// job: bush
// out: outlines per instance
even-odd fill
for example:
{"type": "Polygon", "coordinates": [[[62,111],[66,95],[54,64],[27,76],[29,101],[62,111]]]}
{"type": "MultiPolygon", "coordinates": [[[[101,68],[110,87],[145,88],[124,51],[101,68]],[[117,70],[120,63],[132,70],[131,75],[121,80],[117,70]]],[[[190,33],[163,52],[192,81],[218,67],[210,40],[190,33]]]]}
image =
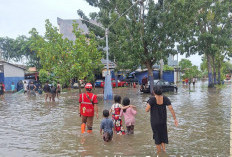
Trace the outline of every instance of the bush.
{"type": "Polygon", "coordinates": [[[164,65],[163,71],[174,71],[174,68],[170,66],[166,65],[164,65]]]}

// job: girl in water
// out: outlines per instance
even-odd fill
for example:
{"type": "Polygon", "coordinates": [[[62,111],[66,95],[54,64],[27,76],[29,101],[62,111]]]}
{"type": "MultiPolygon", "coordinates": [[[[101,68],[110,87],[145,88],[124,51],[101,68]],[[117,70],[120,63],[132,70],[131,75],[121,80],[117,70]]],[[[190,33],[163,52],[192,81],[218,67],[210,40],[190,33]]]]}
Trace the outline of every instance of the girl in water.
{"type": "Polygon", "coordinates": [[[127,129],[127,132],[125,132],[129,135],[130,134],[134,134],[135,117],[136,113],[137,113],[135,109],[136,107],[132,105],[130,105],[130,99],[127,97],[126,96],[123,100],[122,104],[124,107],[129,106],[130,106],[129,108],[121,110],[120,116],[122,116],[123,115],[125,120],[125,124],[127,129]]]}

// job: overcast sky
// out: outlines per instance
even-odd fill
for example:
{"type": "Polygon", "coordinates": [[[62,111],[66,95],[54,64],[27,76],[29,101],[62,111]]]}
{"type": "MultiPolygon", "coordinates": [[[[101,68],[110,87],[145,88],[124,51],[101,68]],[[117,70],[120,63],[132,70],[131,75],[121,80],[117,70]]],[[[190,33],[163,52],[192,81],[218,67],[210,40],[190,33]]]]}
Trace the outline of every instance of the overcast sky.
{"type": "MultiPolygon", "coordinates": [[[[28,36],[28,33],[34,26],[41,35],[43,35],[45,31],[45,20],[48,19],[51,21],[54,26],[57,26],[57,17],[64,19],[78,19],[77,10],[80,9],[87,15],[91,12],[97,12],[99,9],[89,6],[85,0],[0,0],[0,37],[9,36],[7,37],[15,38],[20,35],[24,35],[28,36]]],[[[195,55],[189,58],[194,65],[200,65],[201,59],[199,56],[195,55]]],[[[180,54],[178,59],[185,58],[185,56],[180,56],[180,54]]]]}

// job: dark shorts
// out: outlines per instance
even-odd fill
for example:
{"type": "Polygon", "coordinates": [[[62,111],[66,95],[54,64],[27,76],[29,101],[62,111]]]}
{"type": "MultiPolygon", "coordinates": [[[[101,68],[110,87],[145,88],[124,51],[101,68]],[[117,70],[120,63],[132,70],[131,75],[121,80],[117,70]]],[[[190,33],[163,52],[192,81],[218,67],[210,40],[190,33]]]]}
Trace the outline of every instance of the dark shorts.
{"type": "Polygon", "coordinates": [[[108,142],[112,140],[113,134],[114,133],[110,134],[109,132],[104,132],[103,135],[103,140],[106,142],[108,142]]]}
{"type": "Polygon", "coordinates": [[[0,91],[0,95],[4,95],[4,92],[2,91],[0,91]]]}
{"type": "Polygon", "coordinates": [[[57,93],[60,93],[60,91],[57,91],[57,93]]]}

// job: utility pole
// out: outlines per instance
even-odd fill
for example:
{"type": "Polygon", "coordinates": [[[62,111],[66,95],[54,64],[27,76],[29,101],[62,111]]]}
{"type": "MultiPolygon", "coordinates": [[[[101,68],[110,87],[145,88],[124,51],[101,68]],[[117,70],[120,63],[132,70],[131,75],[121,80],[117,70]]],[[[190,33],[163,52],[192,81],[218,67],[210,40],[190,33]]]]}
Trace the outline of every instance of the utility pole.
{"type": "MultiPolygon", "coordinates": [[[[106,46],[106,52],[107,68],[107,73],[105,77],[104,94],[104,100],[112,100],[113,98],[112,86],[111,81],[111,74],[109,68],[109,54],[108,37],[109,29],[114,23],[118,21],[118,19],[125,15],[131,8],[140,2],[142,2],[139,0],[138,0],[124,12],[106,28],[99,25],[93,23],[87,20],[85,20],[81,18],[82,21],[85,21],[89,23],[99,27],[103,29],[104,30],[105,30],[106,46]]],[[[143,0],[142,1],[143,2],[143,0]]]]}
{"type": "Polygon", "coordinates": [[[164,63],[162,58],[160,61],[160,79],[163,79],[163,65],[164,63]]]}
{"type": "Polygon", "coordinates": [[[0,61],[2,61],[2,50],[0,48],[0,61]]]}

